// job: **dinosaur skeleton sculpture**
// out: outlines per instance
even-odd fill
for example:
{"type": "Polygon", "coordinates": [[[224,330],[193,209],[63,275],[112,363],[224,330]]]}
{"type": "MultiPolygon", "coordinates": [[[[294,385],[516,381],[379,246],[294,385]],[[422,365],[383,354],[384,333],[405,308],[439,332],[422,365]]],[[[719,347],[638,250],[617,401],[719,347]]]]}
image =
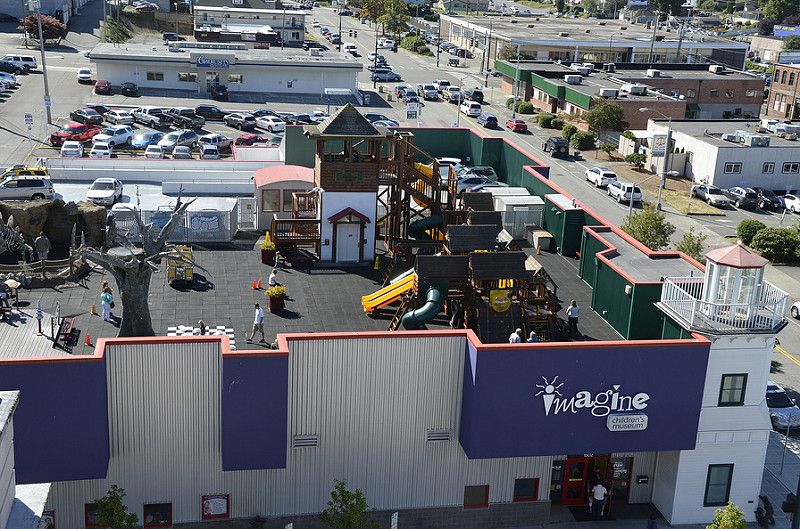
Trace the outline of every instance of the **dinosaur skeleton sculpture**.
{"type": "Polygon", "coordinates": [[[32,251],[32,247],[25,243],[18,226],[14,227],[13,215],[8,218],[7,224],[0,223],[0,253],[18,251],[22,251],[24,253],[28,251],[32,251]]]}

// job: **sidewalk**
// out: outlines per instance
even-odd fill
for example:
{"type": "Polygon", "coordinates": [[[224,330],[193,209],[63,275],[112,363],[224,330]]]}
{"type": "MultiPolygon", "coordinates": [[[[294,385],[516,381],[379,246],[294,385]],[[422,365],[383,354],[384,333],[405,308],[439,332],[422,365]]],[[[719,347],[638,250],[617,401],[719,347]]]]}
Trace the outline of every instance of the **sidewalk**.
{"type": "MultiPolygon", "coordinates": [[[[772,504],[775,512],[774,516],[776,523],[773,527],[777,529],[790,529],[791,523],[781,509],[781,504],[786,498],[787,493],[795,493],[800,477],[800,441],[790,438],[786,439],[786,448],[784,464],[781,474],[781,463],[783,459],[785,436],[777,432],[773,431],[770,436],[761,488],[761,494],[767,496],[772,504]]],[[[753,511],[757,506],[752,506],[753,511]]]]}

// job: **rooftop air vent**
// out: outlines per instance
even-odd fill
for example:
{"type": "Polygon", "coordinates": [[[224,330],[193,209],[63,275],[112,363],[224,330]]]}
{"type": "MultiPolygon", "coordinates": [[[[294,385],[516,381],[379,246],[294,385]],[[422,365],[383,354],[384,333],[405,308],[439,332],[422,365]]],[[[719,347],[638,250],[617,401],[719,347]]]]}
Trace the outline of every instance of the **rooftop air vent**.
{"type": "Polygon", "coordinates": [[[531,23],[527,24],[527,28],[533,28],[536,26],[533,24],[529,24],[531,23]]]}
{"type": "Polygon", "coordinates": [[[619,30],[626,30],[627,28],[627,26],[619,26],[619,30]]]}
{"type": "Polygon", "coordinates": [[[445,441],[450,441],[450,429],[431,429],[427,431],[426,441],[430,442],[445,441]]]}
{"type": "Polygon", "coordinates": [[[233,5],[243,5],[243,0],[232,0],[233,5]]]}
{"type": "Polygon", "coordinates": [[[559,32],[558,35],[560,37],[567,37],[569,36],[569,32],[559,32]]]}
{"type": "Polygon", "coordinates": [[[604,88],[598,90],[598,95],[602,97],[610,98],[613,97],[617,97],[619,92],[615,89],[604,88]]]}
{"type": "Polygon", "coordinates": [[[564,78],[564,82],[568,84],[572,84],[574,85],[581,84],[582,76],[580,75],[565,75],[564,78]]]}
{"type": "Polygon", "coordinates": [[[725,141],[733,142],[737,142],[737,135],[732,133],[721,134],[721,139],[725,141]]]}
{"type": "Polygon", "coordinates": [[[293,437],[293,448],[317,447],[319,442],[319,435],[297,435],[293,437]]]}
{"type": "Polygon", "coordinates": [[[516,19],[512,19],[511,18],[510,23],[514,24],[518,22],[516,19]]]}
{"type": "Polygon", "coordinates": [[[725,67],[722,65],[710,65],[709,68],[709,72],[716,74],[721,74],[725,72],[725,67]]]}
{"type": "Polygon", "coordinates": [[[607,25],[606,24],[606,22],[604,21],[599,21],[597,24],[601,26],[607,25]]]}
{"type": "Polygon", "coordinates": [[[646,73],[646,77],[657,78],[661,77],[661,71],[656,69],[647,69],[646,73]]]}
{"type": "Polygon", "coordinates": [[[587,29],[586,28],[585,33],[590,33],[590,31],[591,30],[587,29]]]}

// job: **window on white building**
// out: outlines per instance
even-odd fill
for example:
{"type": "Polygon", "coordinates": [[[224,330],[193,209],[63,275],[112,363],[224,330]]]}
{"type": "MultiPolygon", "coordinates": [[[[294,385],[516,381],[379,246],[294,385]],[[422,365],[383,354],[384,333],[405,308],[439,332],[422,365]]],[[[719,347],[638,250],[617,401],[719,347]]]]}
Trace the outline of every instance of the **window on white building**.
{"type": "Polygon", "coordinates": [[[164,80],[164,76],[163,72],[147,72],[146,77],[148,81],[162,81],[164,80]]]}
{"type": "Polygon", "coordinates": [[[741,173],[742,167],[742,163],[734,162],[726,163],[724,167],[724,173],[729,174],[736,174],[741,173]]]}
{"type": "Polygon", "coordinates": [[[242,75],[235,74],[237,75],[229,75],[228,78],[228,83],[231,84],[240,84],[244,81],[242,75]]]}
{"type": "Polygon", "coordinates": [[[724,506],[728,503],[734,465],[732,464],[717,464],[715,465],[709,465],[705,490],[704,506],[724,506]]]}
{"type": "Polygon", "coordinates": [[[746,97],[755,97],[757,91],[754,89],[747,89],[746,92],[746,97]]]}
{"type": "Polygon", "coordinates": [[[740,406],[744,405],[744,398],[746,389],[747,377],[747,373],[742,374],[723,374],[722,379],[718,403],[719,407],[730,406],[740,406]]]}
{"type": "Polygon", "coordinates": [[[794,162],[783,163],[783,170],[782,172],[786,174],[787,173],[796,174],[800,172],[800,163],[794,162]]]}
{"type": "Polygon", "coordinates": [[[765,162],[763,165],[762,169],[762,173],[768,174],[772,174],[774,172],[775,164],[774,162],[765,162]]]}
{"type": "Polygon", "coordinates": [[[181,72],[183,73],[178,73],[178,81],[183,82],[197,82],[198,77],[196,73],[195,73],[181,72]]]}

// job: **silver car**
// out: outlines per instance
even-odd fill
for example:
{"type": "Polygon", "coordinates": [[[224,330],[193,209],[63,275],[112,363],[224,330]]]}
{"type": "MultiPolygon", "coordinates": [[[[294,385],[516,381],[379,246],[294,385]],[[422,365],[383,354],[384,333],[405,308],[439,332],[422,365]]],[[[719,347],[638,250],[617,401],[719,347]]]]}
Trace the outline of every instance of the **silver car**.
{"type": "Polygon", "coordinates": [[[196,132],[188,129],[182,129],[170,132],[163,137],[157,144],[167,150],[171,150],[177,145],[193,148],[197,146],[199,138],[196,132]]]}
{"type": "Polygon", "coordinates": [[[800,426],[800,410],[792,399],[786,394],[785,390],[773,381],[768,381],[766,391],[766,398],[773,427],[779,430],[784,430],[800,426]]]}

